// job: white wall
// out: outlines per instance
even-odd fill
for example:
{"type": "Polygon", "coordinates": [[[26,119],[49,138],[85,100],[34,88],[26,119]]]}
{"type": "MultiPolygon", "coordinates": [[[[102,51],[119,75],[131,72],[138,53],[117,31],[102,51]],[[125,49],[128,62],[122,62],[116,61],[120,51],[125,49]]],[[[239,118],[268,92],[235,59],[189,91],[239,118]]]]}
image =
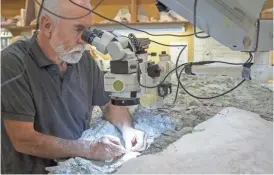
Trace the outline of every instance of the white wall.
{"type": "Polygon", "coordinates": [[[225,46],[224,46],[214,39],[210,37],[211,38],[203,39],[199,39],[195,37],[194,42],[194,61],[199,61],[214,60],[231,62],[238,63],[242,63],[246,61],[249,57],[248,53],[245,53],[237,51],[233,51],[229,48],[225,46]]]}

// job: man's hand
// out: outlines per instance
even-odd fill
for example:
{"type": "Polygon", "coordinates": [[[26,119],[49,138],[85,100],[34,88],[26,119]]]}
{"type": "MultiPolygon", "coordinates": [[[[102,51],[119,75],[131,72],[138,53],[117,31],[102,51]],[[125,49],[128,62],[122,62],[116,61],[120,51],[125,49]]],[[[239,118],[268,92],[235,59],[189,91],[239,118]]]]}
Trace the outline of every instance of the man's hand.
{"type": "Polygon", "coordinates": [[[127,151],[141,151],[145,150],[147,145],[146,142],[145,134],[141,131],[137,130],[133,128],[132,123],[131,116],[127,107],[123,106],[118,106],[112,105],[110,101],[109,103],[104,106],[101,106],[105,119],[117,127],[122,134],[125,141],[125,146],[127,151]]]}
{"type": "Polygon", "coordinates": [[[90,150],[90,151],[87,156],[87,158],[93,160],[106,161],[112,160],[120,156],[126,152],[125,148],[120,144],[120,139],[116,137],[108,135],[105,136],[100,139],[100,140],[93,143],[91,143],[90,150]]]}
{"type": "Polygon", "coordinates": [[[139,130],[133,129],[135,128],[128,127],[124,129],[123,129],[122,133],[124,141],[125,141],[125,146],[127,151],[134,151],[138,152],[139,151],[143,151],[145,150],[147,145],[146,140],[145,133],[139,130]]]}

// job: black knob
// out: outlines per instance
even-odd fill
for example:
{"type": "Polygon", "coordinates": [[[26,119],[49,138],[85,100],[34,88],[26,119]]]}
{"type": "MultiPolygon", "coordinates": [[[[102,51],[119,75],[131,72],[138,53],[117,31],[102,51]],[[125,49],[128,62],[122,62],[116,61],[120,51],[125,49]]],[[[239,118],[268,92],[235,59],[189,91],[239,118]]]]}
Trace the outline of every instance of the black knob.
{"type": "Polygon", "coordinates": [[[148,76],[150,76],[152,78],[159,77],[161,72],[161,70],[159,66],[159,65],[153,63],[149,63],[147,69],[148,76]]]}
{"type": "Polygon", "coordinates": [[[82,40],[89,44],[92,44],[93,40],[96,36],[95,33],[88,29],[85,29],[81,37],[82,40]]]}
{"type": "Polygon", "coordinates": [[[162,51],[161,54],[166,54],[166,51],[162,51]]]}
{"type": "Polygon", "coordinates": [[[137,67],[137,65],[130,65],[131,70],[132,69],[136,69],[137,67]]]}
{"type": "Polygon", "coordinates": [[[101,30],[97,29],[93,29],[93,32],[99,37],[101,37],[102,36],[104,32],[101,30]]]}
{"type": "Polygon", "coordinates": [[[157,53],[155,52],[153,52],[149,55],[153,56],[157,56],[157,53]]]}

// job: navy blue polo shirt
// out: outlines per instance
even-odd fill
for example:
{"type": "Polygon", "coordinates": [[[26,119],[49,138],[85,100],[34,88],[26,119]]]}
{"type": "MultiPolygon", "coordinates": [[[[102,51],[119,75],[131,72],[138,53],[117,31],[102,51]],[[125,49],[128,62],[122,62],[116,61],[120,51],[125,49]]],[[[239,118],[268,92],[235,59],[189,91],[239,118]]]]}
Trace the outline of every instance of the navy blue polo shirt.
{"type": "Polygon", "coordinates": [[[3,124],[4,119],[31,122],[32,122],[35,130],[41,133],[61,138],[74,140],[79,138],[84,130],[88,129],[92,106],[103,106],[109,101],[109,97],[104,90],[103,75],[98,66],[88,51],[84,52],[80,61],[75,64],[68,64],[67,72],[62,76],[57,65],[50,61],[45,55],[37,43],[37,33],[31,39],[23,41],[18,41],[1,51],[1,82],[3,83],[21,74],[19,78],[1,87],[1,126],[2,124],[1,141],[2,160],[1,173],[45,173],[45,167],[55,165],[52,160],[41,158],[20,153],[15,150],[3,124]]]}

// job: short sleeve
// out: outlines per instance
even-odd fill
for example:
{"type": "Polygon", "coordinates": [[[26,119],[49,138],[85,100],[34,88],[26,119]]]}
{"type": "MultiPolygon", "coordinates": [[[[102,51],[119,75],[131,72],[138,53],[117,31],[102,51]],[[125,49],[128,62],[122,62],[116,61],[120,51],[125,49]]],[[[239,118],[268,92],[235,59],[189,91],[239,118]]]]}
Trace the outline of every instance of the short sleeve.
{"type": "Polygon", "coordinates": [[[104,75],[102,71],[100,69],[96,62],[92,57],[91,59],[91,64],[93,75],[93,90],[92,105],[95,106],[103,106],[107,104],[110,100],[110,95],[109,93],[105,91],[104,84],[104,75]]]}
{"type": "Polygon", "coordinates": [[[1,53],[1,111],[1,115],[3,119],[15,120],[32,122],[34,121],[35,111],[31,90],[28,82],[27,76],[25,73],[25,67],[23,62],[23,58],[18,58],[16,54],[10,53],[5,53],[5,51],[1,53]]]}

